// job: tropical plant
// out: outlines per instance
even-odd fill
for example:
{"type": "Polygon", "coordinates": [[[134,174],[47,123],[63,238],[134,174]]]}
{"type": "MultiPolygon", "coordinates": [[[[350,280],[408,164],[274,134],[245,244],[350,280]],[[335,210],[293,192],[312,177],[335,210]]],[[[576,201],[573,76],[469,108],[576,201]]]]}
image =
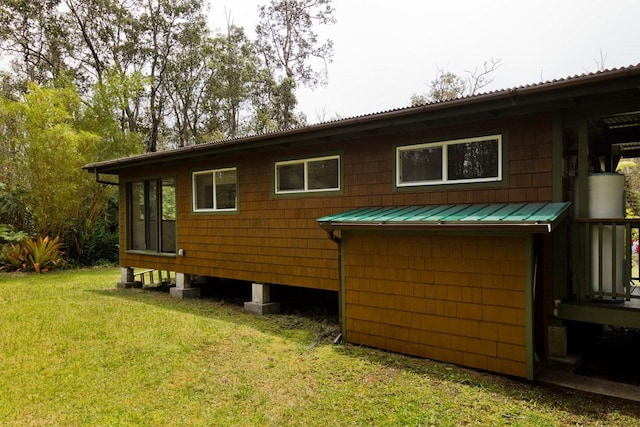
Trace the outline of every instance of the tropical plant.
{"type": "Polygon", "coordinates": [[[44,237],[40,236],[35,240],[29,238],[24,240],[23,244],[27,249],[27,267],[34,270],[37,273],[45,272],[63,265],[65,262],[62,256],[61,249],[61,245],[58,237],[51,240],[48,236],[44,237]]]}
{"type": "Polygon", "coordinates": [[[66,264],[62,256],[61,245],[58,237],[50,240],[49,236],[44,237],[40,236],[35,240],[28,238],[24,239],[21,243],[9,243],[4,246],[0,254],[1,269],[5,270],[20,271],[33,271],[40,273],[49,271],[66,264]]]}
{"type": "MultiPolygon", "coordinates": [[[[77,234],[75,243],[76,248],[73,261],[81,265],[91,265],[112,264],[117,263],[119,254],[119,237],[117,223],[117,219],[111,220],[105,217],[100,219],[90,226],[85,227],[77,234]]],[[[67,258],[71,260],[70,253],[67,258]]],[[[117,206],[115,208],[117,212],[117,206]]]]}
{"type": "Polygon", "coordinates": [[[18,243],[22,241],[29,236],[23,231],[14,231],[13,228],[9,225],[4,224],[0,224],[0,240],[4,243],[18,243]]]}
{"type": "Polygon", "coordinates": [[[1,265],[0,270],[11,271],[21,271],[27,269],[27,248],[21,243],[7,243],[2,248],[0,255],[0,261],[1,265]]]}

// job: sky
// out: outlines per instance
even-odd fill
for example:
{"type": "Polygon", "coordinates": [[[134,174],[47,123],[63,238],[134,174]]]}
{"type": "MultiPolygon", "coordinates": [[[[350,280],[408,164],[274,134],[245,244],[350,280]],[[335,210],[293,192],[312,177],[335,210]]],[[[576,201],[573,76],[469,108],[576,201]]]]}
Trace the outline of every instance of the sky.
{"type": "MultiPolygon", "coordinates": [[[[333,61],[328,67],[328,84],[317,89],[298,89],[298,110],[306,114],[309,123],[386,111],[409,106],[412,95],[428,92],[428,83],[436,77],[440,68],[461,75],[493,59],[500,59],[500,66],[492,75],[494,79],[482,92],[504,89],[596,71],[601,63],[608,69],[640,64],[640,0],[536,0],[493,0],[489,1],[467,0],[333,0],[337,24],[317,28],[319,35],[333,40],[335,53],[333,61]]],[[[225,29],[228,17],[234,25],[244,27],[248,36],[254,39],[259,5],[266,5],[269,0],[209,0],[209,22],[212,30],[225,29]]]]}

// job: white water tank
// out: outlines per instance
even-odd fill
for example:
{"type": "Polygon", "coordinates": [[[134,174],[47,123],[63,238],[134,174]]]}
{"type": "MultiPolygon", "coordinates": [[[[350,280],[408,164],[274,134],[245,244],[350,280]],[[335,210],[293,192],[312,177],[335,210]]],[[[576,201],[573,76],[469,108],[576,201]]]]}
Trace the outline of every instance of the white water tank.
{"type": "MultiPolygon", "coordinates": [[[[614,226],[603,226],[601,244],[597,228],[593,228],[591,238],[591,269],[592,289],[595,293],[600,291],[600,278],[599,253],[602,252],[602,292],[611,293],[615,290],[619,299],[624,295],[623,279],[624,265],[624,225],[614,226]],[[615,286],[612,282],[613,268],[615,268],[616,281],[615,286]],[[615,232],[615,248],[612,240],[615,232]],[[616,260],[612,261],[614,250],[616,260]]],[[[625,218],[625,176],[617,173],[600,173],[588,175],[588,218],[625,218]]]]}

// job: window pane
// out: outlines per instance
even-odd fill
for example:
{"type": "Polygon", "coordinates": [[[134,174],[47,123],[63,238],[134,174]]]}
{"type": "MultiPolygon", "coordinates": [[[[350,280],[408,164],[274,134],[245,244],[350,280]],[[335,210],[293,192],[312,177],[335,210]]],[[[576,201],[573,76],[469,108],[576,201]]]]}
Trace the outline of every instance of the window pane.
{"type": "Polygon", "coordinates": [[[158,183],[156,180],[147,181],[147,188],[146,218],[147,216],[146,225],[146,250],[157,251],[158,249],[158,199],[158,183]]]}
{"type": "Polygon", "coordinates": [[[413,150],[406,150],[400,151],[400,171],[401,183],[442,180],[442,147],[432,147],[413,150]]]}
{"type": "Polygon", "coordinates": [[[132,182],[130,188],[130,195],[129,199],[130,207],[130,249],[137,250],[145,250],[145,211],[146,213],[145,204],[144,182],[132,182]]]}
{"type": "Polygon", "coordinates": [[[498,140],[481,141],[457,144],[448,145],[448,180],[491,178],[498,176],[498,140]]]}
{"type": "Polygon", "coordinates": [[[162,181],[162,199],[161,203],[162,215],[162,234],[161,238],[162,244],[161,252],[169,252],[174,253],[176,246],[176,208],[175,183],[173,178],[169,178],[162,181]]]}
{"type": "Polygon", "coordinates": [[[216,209],[235,209],[236,207],[237,178],[236,169],[230,170],[216,171],[215,174],[216,192],[215,190],[216,198],[216,209]]]}
{"type": "Polygon", "coordinates": [[[213,209],[213,173],[203,173],[194,175],[195,181],[195,210],[206,209],[213,209]]]}
{"type": "Polygon", "coordinates": [[[295,164],[286,164],[277,166],[277,191],[304,191],[304,163],[297,163],[295,164]]]}
{"type": "Polygon", "coordinates": [[[176,220],[176,207],[175,184],[172,178],[162,180],[162,214],[163,220],[176,220]]]}
{"type": "Polygon", "coordinates": [[[311,161],[307,163],[308,173],[308,190],[331,189],[335,189],[339,188],[338,179],[338,158],[334,159],[330,159],[317,161],[311,161]]]}

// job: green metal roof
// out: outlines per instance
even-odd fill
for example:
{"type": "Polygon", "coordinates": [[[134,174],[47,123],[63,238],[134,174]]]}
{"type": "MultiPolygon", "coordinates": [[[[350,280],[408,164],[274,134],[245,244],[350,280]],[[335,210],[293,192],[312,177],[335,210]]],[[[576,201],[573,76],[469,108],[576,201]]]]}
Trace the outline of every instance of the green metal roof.
{"type": "Polygon", "coordinates": [[[570,203],[520,203],[498,204],[468,204],[421,206],[383,207],[372,207],[360,208],[318,218],[318,225],[325,230],[390,228],[397,229],[414,228],[427,229],[465,229],[478,228],[505,231],[521,231],[533,233],[551,232],[554,226],[562,220],[567,214],[570,203]]]}

